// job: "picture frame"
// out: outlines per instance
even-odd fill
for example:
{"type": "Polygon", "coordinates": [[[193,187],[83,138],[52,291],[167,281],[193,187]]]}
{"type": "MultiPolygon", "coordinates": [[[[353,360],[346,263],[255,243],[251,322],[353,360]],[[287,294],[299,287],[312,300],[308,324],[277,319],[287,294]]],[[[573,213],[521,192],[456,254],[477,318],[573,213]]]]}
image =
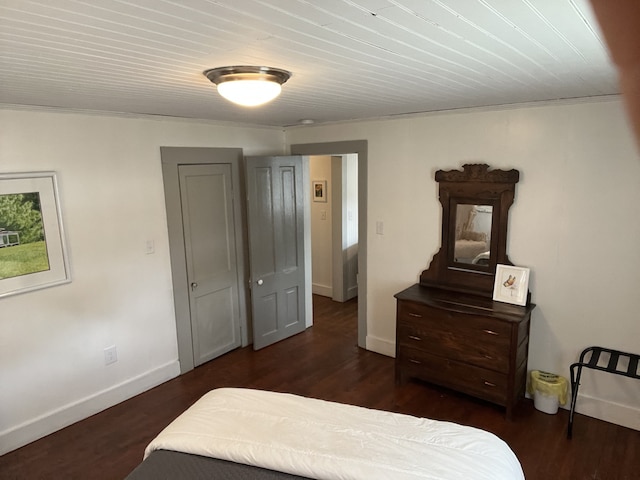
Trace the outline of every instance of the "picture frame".
{"type": "Polygon", "coordinates": [[[526,305],[528,298],[528,288],[530,272],[530,268],[498,264],[496,270],[493,294],[493,300],[522,306],[526,305]]]}
{"type": "Polygon", "coordinates": [[[327,202],[327,180],[313,180],[312,183],[312,197],[314,202],[327,202]]]}
{"type": "Polygon", "coordinates": [[[66,243],[59,199],[56,172],[41,172],[13,173],[0,173],[0,298],[71,282],[66,243]]]}

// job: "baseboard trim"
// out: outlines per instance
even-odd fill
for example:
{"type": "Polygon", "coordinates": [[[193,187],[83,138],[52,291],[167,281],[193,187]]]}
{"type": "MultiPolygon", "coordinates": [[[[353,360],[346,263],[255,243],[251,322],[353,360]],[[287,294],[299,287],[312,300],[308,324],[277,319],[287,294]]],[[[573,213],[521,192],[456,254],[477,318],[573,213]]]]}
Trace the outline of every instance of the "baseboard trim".
{"type": "Polygon", "coordinates": [[[576,412],[591,417],[632,429],[640,431],[640,409],[636,407],[612,402],[586,395],[579,394],[576,404],[576,412]]]}
{"type": "Polygon", "coordinates": [[[56,409],[0,433],[0,455],[7,453],[106,409],[178,376],[180,372],[179,362],[176,360],[89,396],[56,409]]]}
{"type": "Polygon", "coordinates": [[[366,340],[366,349],[383,355],[391,357],[395,357],[395,342],[390,342],[387,340],[375,337],[371,335],[367,335],[366,340]]]}
{"type": "Polygon", "coordinates": [[[333,288],[330,286],[318,284],[314,283],[313,285],[312,283],[312,293],[318,295],[327,297],[332,298],[333,294],[333,288]]]}

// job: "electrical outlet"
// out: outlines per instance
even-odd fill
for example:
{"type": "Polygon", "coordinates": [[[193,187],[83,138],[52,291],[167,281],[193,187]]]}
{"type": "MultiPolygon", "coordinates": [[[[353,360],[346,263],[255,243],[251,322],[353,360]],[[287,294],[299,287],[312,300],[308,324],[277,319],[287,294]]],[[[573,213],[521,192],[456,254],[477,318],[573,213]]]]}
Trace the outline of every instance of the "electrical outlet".
{"type": "Polygon", "coordinates": [[[117,346],[113,345],[104,349],[104,357],[105,365],[108,365],[117,362],[117,352],[116,347],[117,346]]]}

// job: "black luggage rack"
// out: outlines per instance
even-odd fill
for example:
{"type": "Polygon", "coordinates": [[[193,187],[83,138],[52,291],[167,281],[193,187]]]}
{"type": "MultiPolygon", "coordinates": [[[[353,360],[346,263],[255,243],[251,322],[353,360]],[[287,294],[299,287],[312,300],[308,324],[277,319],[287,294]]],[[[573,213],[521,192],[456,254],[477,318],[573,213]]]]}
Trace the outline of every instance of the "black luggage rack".
{"type": "Polygon", "coordinates": [[[567,438],[572,438],[572,431],[575,408],[580,383],[580,379],[583,367],[615,374],[637,379],[640,379],[640,375],[638,372],[638,366],[640,359],[640,355],[623,352],[603,347],[593,346],[582,351],[578,362],[570,365],[572,396],[567,435],[567,438]],[[602,353],[607,353],[611,355],[606,366],[599,366],[598,364],[602,353]],[[626,370],[617,368],[620,358],[627,358],[629,362],[626,370]],[[589,360],[585,362],[585,357],[590,354],[589,360]]]}

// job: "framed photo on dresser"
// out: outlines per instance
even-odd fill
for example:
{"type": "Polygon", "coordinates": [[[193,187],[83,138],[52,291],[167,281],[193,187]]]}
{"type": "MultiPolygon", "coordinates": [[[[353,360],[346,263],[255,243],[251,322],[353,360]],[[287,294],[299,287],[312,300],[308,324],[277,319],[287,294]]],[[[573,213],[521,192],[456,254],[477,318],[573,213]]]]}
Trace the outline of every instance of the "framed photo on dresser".
{"type": "Polygon", "coordinates": [[[493,297],[493,300],[523,306],[527,304],[529,278],[530,272],[529,268],[497,264],[496,269],[493,297]]]}

